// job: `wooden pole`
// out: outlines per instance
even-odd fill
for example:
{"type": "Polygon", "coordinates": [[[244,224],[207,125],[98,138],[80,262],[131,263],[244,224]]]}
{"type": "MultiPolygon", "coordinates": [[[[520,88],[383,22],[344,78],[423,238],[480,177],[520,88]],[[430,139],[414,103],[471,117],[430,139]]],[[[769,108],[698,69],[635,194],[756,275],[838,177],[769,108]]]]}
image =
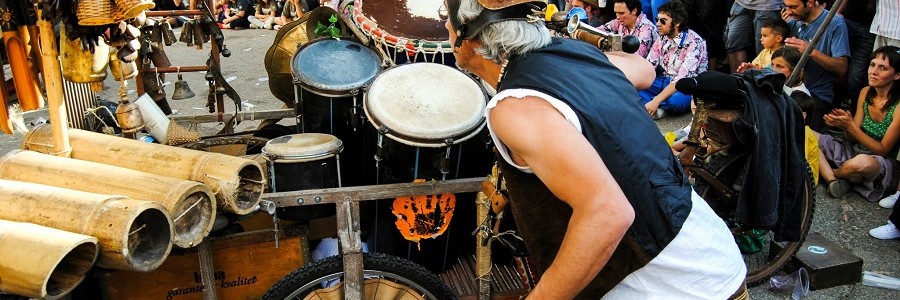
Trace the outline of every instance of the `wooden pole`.
{"type": "Polygon", "coordinates": [[[45,86],[48,100],[48,108],[53,134],[54,147],[53,154],[64,157],[68,157],[71,151],[68,136],[68,123],[62,85],[62,79],[60,71],[60,64],[58,58],[59,54],[52,24],[41,17],[42,10],[38,10],[38,24],[40,33],[40,53],[45,86]]]}
{"type": "Polygon", "coordinates": [[[173,219],[174,227],[174,242],[177,247],[186,248],[198,245],[212,228],[216,210],[213,193],[208,187],[198,182],[179,179],[92,162],[54,156],[32,151],[14,150],[0,158],[0,179],[28,182],[93,193],[122,195],[135,199],[157,202],[167,209],[173,219]]]}
{"type": "Polygon", "coordinates": [[[80,284],[97,259],[99,249],[97,238],[28,223],[0,220],[0,257],[0,291],[32,298],[51,299],[62,298],[80,284]]]}
{"type": "Polygon", "coordinates": [[[0,219],[31,223],[96,237],[100,246],[98,265],[105,268],[145,272],[153,271],[163,262],[171,250],[173,225],[168,213],[159,203],[136,200],[122,196],[113,196],[90,193],[31,183],[5,180],[0,181],[0,219]]]}

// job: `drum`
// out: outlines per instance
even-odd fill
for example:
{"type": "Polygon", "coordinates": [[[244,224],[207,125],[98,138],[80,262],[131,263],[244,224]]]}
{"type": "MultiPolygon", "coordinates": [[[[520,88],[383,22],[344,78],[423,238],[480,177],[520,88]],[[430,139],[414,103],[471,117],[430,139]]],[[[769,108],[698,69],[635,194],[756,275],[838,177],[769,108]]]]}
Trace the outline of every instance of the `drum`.
{"type": "Polygon", "coordinates": [[[385,53],[397,64],[402,64],[408,62],[432,62],[453,66],[455,61],[449,41],[449,35],[444,25],[446,18],[446,12],[440,12],[444,0],[352,0],[342,2],[342,6],[349,9],[341,9],[349,18],[359,28],[381,47],[385,49],[385,53]]]}
{"type": "Polygon", "coordinates": [[[331,38],[314,40],[300,47],[292,58],[292,74],[296,83],[311,92],[327,97],[343,97],[355,95],[362,87],[370,83],[381,69],[380,58],[372,51],[357,42],[346,40],[339,40],[331,38]]]}
{"type": "MultiPolygon", "coordinates": [[[[303,133],[283,136],[269,140],[263,148],[262,153],[267,163],[268,174],[271,192],[278,192],[338,187],[342,185],[340,171],[340,154],[344,147],[341,140],[332,135],[316,133],[303,133]]],[[[307,220],[326,216],[334,213],[334,205],[314,205],[316,206],[283,208],[278,211],[278,217],[289,220],[307,220]]]]}

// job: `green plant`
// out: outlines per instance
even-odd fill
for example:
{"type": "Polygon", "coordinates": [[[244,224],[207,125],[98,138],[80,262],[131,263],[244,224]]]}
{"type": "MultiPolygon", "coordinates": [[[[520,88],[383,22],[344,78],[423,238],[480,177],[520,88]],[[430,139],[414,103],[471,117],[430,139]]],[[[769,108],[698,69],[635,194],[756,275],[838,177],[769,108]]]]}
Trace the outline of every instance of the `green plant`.
{"type": "Polygon", "coordinates": [[[328,20],[330,24],[328,26],[324,25],[319,21],[314,32],[317,37],[322,37],[329,36],[338,40],[340,35],[340,30],[336,24],[338,20],[337,15],[332,15],[328,20]]]}

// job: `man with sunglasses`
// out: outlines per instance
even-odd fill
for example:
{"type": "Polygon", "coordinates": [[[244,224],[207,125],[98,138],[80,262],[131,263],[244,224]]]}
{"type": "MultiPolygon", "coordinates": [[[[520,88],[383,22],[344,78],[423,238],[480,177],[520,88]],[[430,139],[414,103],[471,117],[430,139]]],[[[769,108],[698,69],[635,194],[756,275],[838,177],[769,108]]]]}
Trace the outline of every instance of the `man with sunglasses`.
{"type": "Polygon", "coordinates": [[[498,162],[510,199],[510,207],[521,235],[542,275],[540,281],[532,290],[529,299],[733,299],[747,299],[744,283],[746,268],[732,236],[725,224],[693,190],[655,124],[647,117],[627,72],[638,72],[633,78],[652,77],[652,66],[637,55],[602,53],[596,46],[573,39],[552,38],[543,21],[544,0],[446,0],[449,18],[446,24],[458,67],[473,72],[498,92],[486,106],[487,125],[501,157],[498,162]]]}
{"type": "MultiPolygon", "coordinates": [[[[822,117],[831,111],[834,106],[834,83],[839,77],[847,73],[850,53],[848,30],[843,18],[837,14],[827,26],[826,30],[810,54],[810,59],[804,67],[805,78],[804,82],[816,101],[816,107],[809,119],[810,128],[821,133],[825,125],[822,117]]],[[[824,23],[829,10],[822,8],[821,1],[813,0],[783,0],[784,6],[782,10],[782,18],[788,22],[790,31],[792,37],[785,39],[785,46],[796,49],[802,53],[810,46],[809,42],[824,23]]]]}
{"type": "Polygon", "coordinates": [[[640,91],[640,96],[645,106],[647,113],[655,119],[660,119],[671,113],[678,114],[690,112],[691,95],[675,90],[675,84],[679,79],[695,77],[708,69],[708,59],[705,40],[695,32],[687,28],[687,12],[680,1],[671,1],[660,6],[657,18],[657,25],[659,36],[653,45],[647,58],[657,69],[657,76],[653,84],[650,88],[640,91]]]}

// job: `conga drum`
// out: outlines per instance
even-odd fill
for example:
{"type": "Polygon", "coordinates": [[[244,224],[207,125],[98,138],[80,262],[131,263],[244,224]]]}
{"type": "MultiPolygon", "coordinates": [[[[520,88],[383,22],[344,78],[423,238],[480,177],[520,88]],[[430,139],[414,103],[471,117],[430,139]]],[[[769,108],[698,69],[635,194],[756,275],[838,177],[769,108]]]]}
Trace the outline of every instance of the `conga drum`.
{"type": "MultiPolygon", "coordinates": [[[[339,187],[341,186],[340,160],[340,154],[344,147],[342,141],[334,136],[328,134],[314,133],[301,133],[275,138],[268,141],[262,150],[262,154],[266,161],[271,192],[278,192],[339,187]]],[[[279,208],[278,217],[287,220],[307,220],[327,216],[335,212],[332,204],[283,208],[279,208]]]]}
{"type": "Polygon", "coordinates": [[[441,11],[444,0],[354,0],[349,3],[345,1],[342,5],[348,5],[347,13],[350,20],[377,44],[384,49],[386,54],[395,62],[399,64],[410,62],[431,62],[454,66],[455,60],[449,40],[449,35],[444,25],[447,16],[445,11],[441,11]]]}
{"type": "MultiPolygon", "coordinates": [[[[480,136],[485,126],[484,112],[487,99],[479,84],[472,78],[454,68],[434,63],[412,63],[391,68],[378,75],[366,92],[363,108],[374,134],[374,153],[376,174],[375,184],[411,182],[415,179],[437,180],[484,176],[489,173],[492,162],[492,155],[489,147],[480,136]]],[[[457,198],[454,216],[450,226],[444,234],[433,240],[420,241],[421,250],[416,250],[417,246],[406,241],[394,227],[389,201],[379,200],[377,226],[378,236],[370,246],[375,251],[388,253],[407,258],[437,273],[441,273],[468,248],[448,247],[448,239],[453,239],[455,244],[470,245],[474,242],[469,234],[474,227],[474,194],[460,194],[457,198]]]]}
{"type": "Polygon", "coordinates": [[[302,120],[302,133],[324,133],[333,135],[343,141],[347,150],[342,157],[348,162],[343,168],[344,174],[349,174],[346,185],[353,186],[362,184],[362,172],[351,172],[351,168],[361,166],[364,160],[363,151],[364,136],[362,132],[362,112],[360,108],[362,89],[373,81],[375,77],[381,70],[381,59],[371,50],[356,42],[344,39],[323,38],[311,41],[298,48],[291,61],[294,80],[295,84],[301,87],[306,92],[300,93],[298,109],[302,120]]]}

